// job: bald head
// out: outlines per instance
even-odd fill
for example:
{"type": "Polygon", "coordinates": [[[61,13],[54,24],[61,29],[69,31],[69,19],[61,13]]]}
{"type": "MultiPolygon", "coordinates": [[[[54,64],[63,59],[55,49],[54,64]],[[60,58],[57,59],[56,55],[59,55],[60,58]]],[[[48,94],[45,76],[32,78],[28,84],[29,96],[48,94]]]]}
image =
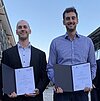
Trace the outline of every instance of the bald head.
{"type": "Polygon", "coordinates": [[[19,20],[16,26],[16,30],[21,23],[25,23],[29,28],[30,29],[29,23],[25,20],[19,20]]]}
{"type": "Polygon", "coordinates": [[[31,30],[29,25],[27,21],[23,20],[19,20],[21,21],[18,21],[16,28],[16,33],[18,36],[20,41],[24,41],[29,39],[29,34],[31,34],[31,30]]]}

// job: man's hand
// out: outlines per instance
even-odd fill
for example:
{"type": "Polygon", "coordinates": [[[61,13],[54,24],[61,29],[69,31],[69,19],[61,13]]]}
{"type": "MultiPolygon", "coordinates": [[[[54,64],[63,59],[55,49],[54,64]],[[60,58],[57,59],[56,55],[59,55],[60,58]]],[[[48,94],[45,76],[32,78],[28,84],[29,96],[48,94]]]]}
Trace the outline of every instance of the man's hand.
{"type": "Polygon", "coordinates": [[[58,93],[63,93],[63,89],[60,87],[55,86],[54,89],[55,92],[58,93]]]}
{"type": "Polygon", "coordinates": [[[95,88],[97,87],[93,84],[92,83],[92,88],[91,88],[87,87],[85,87],[84,92],[90,92],[94,89],[93,88],[95,88]]]}
{"type": "Polygon", "coordinates": [[[36,88],[33,93],[25,94],[26,97],[34,97],[39,94],[39,89],[36,88]]]}
{"type": "Polygon", "coordinates": [[[11,98],[16,98],[17,96],[18,95],[14,92],[10,94],[7,95],[11,98]]]}
{"type": "Polygon", "coordinates": [[[92,91],[93,88],[85,87],[84,90],[84,92],[88,92],[92,91]]]}

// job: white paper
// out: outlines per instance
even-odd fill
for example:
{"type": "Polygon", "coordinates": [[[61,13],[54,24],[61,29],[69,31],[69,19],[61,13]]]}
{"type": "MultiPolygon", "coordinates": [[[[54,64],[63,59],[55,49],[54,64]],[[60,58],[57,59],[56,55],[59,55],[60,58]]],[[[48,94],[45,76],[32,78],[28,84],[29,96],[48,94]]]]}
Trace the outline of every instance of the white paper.
{"type": "Polygon", "coordinates": [[[91,76],[90,63],[85,63],[87,64],[83,64],[72,66],[72,70],[73,80],[74,91],[83,90],[84,90],[85,86],[86,87],[92,88],[92,83],[91,76]]]}
{"type": "Polygon", "coordinates": [[[20,95],[32,93],[34,92],[35,87],[34,74],[33,67],[26,67],[28,68],[15,69],[16,85],[17,96],[18,95],[20,95]]]}

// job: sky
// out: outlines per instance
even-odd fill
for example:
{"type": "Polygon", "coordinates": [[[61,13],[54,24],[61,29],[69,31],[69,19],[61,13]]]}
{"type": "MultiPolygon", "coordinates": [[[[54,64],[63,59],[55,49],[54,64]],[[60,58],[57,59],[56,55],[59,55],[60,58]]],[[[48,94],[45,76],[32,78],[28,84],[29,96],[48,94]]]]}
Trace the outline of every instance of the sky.
{"type": "Polygon", "coordinates": [[[16,42],[18,41],[16,33],[16,25],[18,21],[23,19],[24,20],[28,21],[28,22],[30,25],[32,32],[30,35],[30,41],[33,46],[42,50],[46,53],[48,59],[49,52],[49,49],[51,41],[55,38],[66,33],[66,30],[63,24],[63,22],[62,15],[64,10],[68,7],[75,7],[79,15],[79,22],[77,26],[77,32],[82,35],[87,36],[95,30],[100,26],[100,0],[3,0],[6,10],[10,23],[11,27],[15,37],[16,42]]]}

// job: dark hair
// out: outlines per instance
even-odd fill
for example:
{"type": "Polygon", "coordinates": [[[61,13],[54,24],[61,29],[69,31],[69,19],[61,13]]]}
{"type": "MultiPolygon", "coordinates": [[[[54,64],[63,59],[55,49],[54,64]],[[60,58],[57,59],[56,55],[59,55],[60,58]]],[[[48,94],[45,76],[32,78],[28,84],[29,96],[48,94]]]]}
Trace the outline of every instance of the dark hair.
{"type": "Polygon", "coordinates": [[[65,17],[65,13],[74,12],[75,13],[77,18],[78,18],[78,14],[75,8],[73,7],[69,7],[68,9],[67,7],[63,13],[63,20],[65,17]]]}

